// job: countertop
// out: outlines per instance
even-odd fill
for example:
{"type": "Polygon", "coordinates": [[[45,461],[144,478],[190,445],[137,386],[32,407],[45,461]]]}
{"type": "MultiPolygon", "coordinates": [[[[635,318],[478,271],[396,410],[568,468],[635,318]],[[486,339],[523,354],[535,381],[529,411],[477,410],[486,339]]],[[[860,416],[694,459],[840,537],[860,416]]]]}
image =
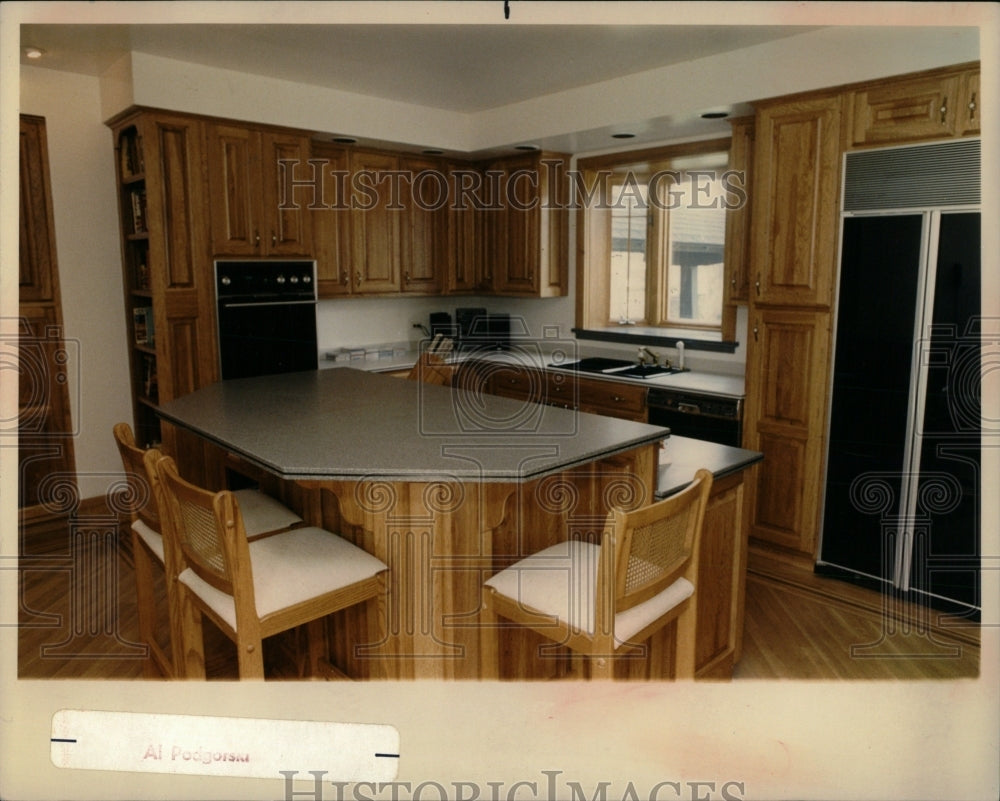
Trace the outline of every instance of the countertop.
{"type": "Polygon", "coordinates": [[[330,369],[218,382],[161,405],[159,413],[166,420],[190,430],[285,479],[329,480],[366,478],[401,481],[445,480],[526,481],[664,440],[670,431],[661,427],[394,378],[344,366],[330,369]]]}
{"type": "Polygon", "coordinates": [[[703,467],[709,470],[716,479],[744,469],[762,460],[763,453],[680,436],[672,436],[665,442],[665,446],[660,452],[660,461],[657,484],[657,497],[664,497],[682,489],[692,481],[697,470],[703,467]]]}
{"type": "MultiPolygon", "coordinates": [[[[581,376],[655,388],[674,389],[680,391],[736,398],[743,398],[745,394],[745,379],[741,376],[697,370],[645,379],[620,377],[606,374],[577,373],[581,376]]],[[[508,351],[488,351],[476,350],[466,353],[460,351],[453,356],[451,361],[458,362],[471,359],[550,370],[554,372],[576,374],[571,371],[548,367],[553,360],[552,356],[545,353],[533,342],[523,346],[515,345],[508,351]]],[[[320,369],[345,366],[369,372],[389,372],[409,369],[416,361],[419,352],[413,351],[406,354],[378,359],[363,359],[346,362],[336,362],[320,357],[320,369]]],[[[563,358],[565,362],[574,361],[578,356],[563,358]]]]}

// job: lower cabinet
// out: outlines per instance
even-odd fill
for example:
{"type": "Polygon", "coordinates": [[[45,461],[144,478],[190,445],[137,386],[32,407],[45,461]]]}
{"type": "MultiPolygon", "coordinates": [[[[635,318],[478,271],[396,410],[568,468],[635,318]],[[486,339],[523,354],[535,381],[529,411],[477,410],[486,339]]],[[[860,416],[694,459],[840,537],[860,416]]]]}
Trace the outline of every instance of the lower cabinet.
{"type": "Polygon", "coordinates": [[[556,372],[525,366],[505,366],[499,367],[493,366],[482,383],[490,394],[640,422],[647,421],[646,387],[611,381],[578,377],[570,373],[556,372]]]}
{"type": "Polygon", "coordinates": [[[780,548],[793,556],[813,560],[819,525],[819,507],[827,394],[831,320],[829,311],[820,311],[758,308],[752,312],[748,352],[744,447],[765,453],[750,519],[750,537],[755,541],[780,548]]]}

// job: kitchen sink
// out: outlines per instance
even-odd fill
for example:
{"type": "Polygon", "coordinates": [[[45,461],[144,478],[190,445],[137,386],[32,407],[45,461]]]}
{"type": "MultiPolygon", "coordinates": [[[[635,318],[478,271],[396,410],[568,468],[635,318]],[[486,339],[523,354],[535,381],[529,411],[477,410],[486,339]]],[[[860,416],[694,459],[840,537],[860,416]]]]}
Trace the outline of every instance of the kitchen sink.
{"type": "Polygon", "coordinates": [[[647,378],[684,372],[680,368],[657,365],[639,364],[628,360],[599,357],[589,357],[574,362],[549,364],[549,368],[563,369],[596,374],[602,374],[611,376],[635,378],[647,378]]]}

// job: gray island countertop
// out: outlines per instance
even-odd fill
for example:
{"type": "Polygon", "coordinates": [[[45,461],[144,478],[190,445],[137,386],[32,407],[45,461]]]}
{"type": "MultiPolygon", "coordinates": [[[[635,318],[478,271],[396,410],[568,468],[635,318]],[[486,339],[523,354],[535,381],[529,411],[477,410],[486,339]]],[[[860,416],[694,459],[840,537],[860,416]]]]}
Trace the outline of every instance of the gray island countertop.
{"type": "Polygon", "coordinates": [[[457,480],[462,481],[526,481],[661,441],[670,434],[666,428],[460,390],[455,390],[344,367],[218,382],[163,404],[159,413],[165,420],[193,432],[286,479],[313,480],[361,479],[407,481],[457,480]]]}

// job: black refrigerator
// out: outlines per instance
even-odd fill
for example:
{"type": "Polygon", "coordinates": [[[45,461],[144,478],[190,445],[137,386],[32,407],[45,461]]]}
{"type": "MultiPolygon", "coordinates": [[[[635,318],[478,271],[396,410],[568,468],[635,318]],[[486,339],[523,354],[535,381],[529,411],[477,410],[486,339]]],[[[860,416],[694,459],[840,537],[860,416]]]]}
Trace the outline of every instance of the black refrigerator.
{"type": "Polygon", "coordinates": [[[887,591],[976,620],[980,607],[980,390],[982,357],[979,180],[979,140],[849,153],[846,157],[840,265],[820,556],[815,570],[887,591]]]}

